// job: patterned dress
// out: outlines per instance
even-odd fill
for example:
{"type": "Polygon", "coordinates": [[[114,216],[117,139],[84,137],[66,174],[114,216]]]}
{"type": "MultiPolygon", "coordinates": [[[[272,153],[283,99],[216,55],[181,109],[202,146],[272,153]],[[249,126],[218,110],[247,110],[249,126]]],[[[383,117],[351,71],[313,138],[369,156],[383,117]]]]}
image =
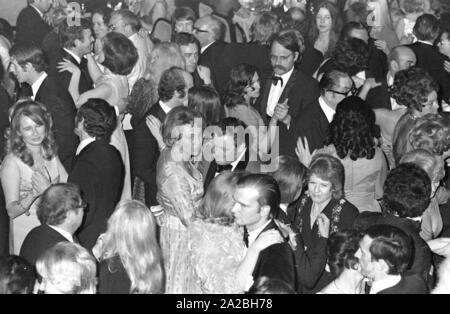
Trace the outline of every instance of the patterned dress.
{"type": "Polygon", "coordinates": [[[181,161],[176,161],[172,158],[171,149],[168,148],[162,151],[157,166],[157,186],[158,188],[157,199],[163,210],[163,214],[158,217],[158,223],[161,227],[160,242],[163,255],[164,264],[166,275],[166,287],[165,292],[170,294],[189,293],[192,287],[195,286],[195,279],[192,268],[189,261],[188,242],[188,233],[187,228],[190,224],[192,218],[199,208],[203,193],[203,179],[201,174],[191,162],[181,161]]]}

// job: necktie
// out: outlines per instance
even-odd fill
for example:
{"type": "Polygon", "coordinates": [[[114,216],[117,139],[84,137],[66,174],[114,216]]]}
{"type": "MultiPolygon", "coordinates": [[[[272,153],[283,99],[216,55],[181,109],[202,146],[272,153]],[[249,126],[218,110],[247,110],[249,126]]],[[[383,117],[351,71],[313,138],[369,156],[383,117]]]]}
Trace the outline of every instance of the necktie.
{"type": "Polygon", "coordinates": [[[244,228],[244,235],[243,239],[246,246],[247,248],[249,245],[249,234],[246,228],[244,228]]]}
{"type": "Polygon", "coordinates": [[[281,77],[277,76],[272,76],[272,84],[275,86],[277,86],[279,80],[281,84],[281,87],[283,87],[283,79],[281,77]]]}

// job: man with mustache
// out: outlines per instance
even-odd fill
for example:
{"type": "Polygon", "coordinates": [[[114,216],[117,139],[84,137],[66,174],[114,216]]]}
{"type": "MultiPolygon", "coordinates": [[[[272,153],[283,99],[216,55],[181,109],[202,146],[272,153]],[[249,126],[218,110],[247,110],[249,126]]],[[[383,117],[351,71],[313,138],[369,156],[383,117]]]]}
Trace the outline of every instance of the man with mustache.
{"type": "Polygon", "coordinates": [[[309,104],[316,100],[319,96],[319,89],[318,84],[312,77],[308,76],[297,68],[297,64],[301,61],[305,47],[304,40],[300,32],[293,30],[286,30],[279,33],[272,42],[270,58],[273,70],[272,75],[266,79],[262,86],[261,96],[255,105],[260,112],[266,124],[274,114],[279,121],[278,125],[280,134],[280,155],[285,154],[291,150],[283,139],[289,138],[290,126],[294,125],[295,121],[309,104]]]}

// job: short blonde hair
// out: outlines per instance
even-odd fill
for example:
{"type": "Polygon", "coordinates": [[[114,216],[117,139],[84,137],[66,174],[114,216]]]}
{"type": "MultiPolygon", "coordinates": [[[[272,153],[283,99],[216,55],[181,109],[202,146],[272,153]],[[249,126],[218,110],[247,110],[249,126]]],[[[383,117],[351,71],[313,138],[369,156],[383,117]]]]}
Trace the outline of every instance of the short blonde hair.
{"type": "Polygon", "coordinates": [[[94,257],[84,248],[77,244],[69,242],[60,242],[43,253],[38,259],[36,263],[36,268],[38,273],[44,281],[48,281],[59,290],[62,294],[94,294],[96,291],[96,263],[94,257]]]}

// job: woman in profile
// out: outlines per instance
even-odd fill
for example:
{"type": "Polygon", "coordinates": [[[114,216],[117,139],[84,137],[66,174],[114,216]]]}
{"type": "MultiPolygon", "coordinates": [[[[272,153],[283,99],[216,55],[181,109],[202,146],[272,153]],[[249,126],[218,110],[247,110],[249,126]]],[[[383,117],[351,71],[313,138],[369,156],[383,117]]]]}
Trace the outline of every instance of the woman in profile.
{"type": "Polygon", "coordinates": [[[196,218],[188,228],[188,247],[190,254],[190,262],[194,271],[197,284],[190,293],[224,294],[243,293],[247,279],[251,276],[260,251],[273,244],[284,241],[277,231],[262,233],[252,245],[247,250],[243,241],[243,233],[234,222],[234,218],[231,210],[234,205],[233,196],[237,181],[246,173],[224,172],[213,179],[208,187],[208,191],[203,199],[196,218]]]}
{"type": "Polygon", "coordinates": [[[132,293],[141,294],[162,293],[164,290],[164,277],[161,250],[157,241],[156,232],[156,221],[149,209],[141,202],[134,200],[129,200],[118,204],[115,211],[109,219],[107,232],[101,237],[99,257],[100,262],[99,267],[99,294],[127,294],[132,293]]]}

